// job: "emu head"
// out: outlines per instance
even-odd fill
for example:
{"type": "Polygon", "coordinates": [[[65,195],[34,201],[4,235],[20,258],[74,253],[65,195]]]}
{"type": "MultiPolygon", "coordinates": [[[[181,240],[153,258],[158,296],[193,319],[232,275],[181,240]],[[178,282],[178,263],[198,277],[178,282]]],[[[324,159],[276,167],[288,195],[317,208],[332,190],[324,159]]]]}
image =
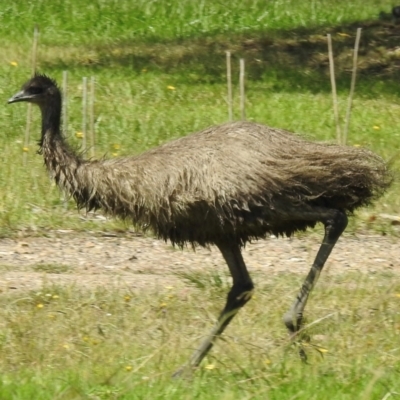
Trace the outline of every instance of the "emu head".
{"type": "Polygon", "coordinates": [[[8,104],[24,101],[36,104],[41,107],[52,102],[56,98],[60,98],[60,94],[59,90],[55,81],[45,75],[39,74],[35,74],[35,76],[33,77],[22,86],[21,90],[9,99],[8,104]]]}

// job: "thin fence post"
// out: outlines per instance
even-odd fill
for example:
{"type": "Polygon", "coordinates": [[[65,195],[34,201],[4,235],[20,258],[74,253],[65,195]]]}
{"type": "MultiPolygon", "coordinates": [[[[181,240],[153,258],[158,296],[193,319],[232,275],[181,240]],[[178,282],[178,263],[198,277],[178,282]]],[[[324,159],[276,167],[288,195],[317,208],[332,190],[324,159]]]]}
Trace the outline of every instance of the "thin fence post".
{"type": "MultiPolygon", "coordinates": [[[[67,136],[68,132],[68,73],[67,71],[63,71],[62,92],[62,126],[62,131],[64,136],[67,136]]],[[[68,197],[66,192],[64,192],[63,195],[63,208],[66,209],[68,208],[68,197]]]]}
{"type": "Polygon", "coordinates": [[[352,103],[355,87],[357,67],[358,54],[362,28],[358,28],[357,31],[354,50],[353,57],[353,65],[351,82],[351,86],[349,95],[347,111],[346,116],[344,132],[343,137],[343,144],[347,143],[348,132],[350,123],[352,103]]]}
{"type": "Polygon", "coordinates": [[[240,89],[240,102],[241,120],[245,120],[246,119],[245,108],[245,61],[244,59],[240,59],[240,73],[239,77],[240,89]]]}
{"type": "MultiPolygon", "coordinates": [[[[30,137],[31,116],[32,114],[32,104],[28,102],[27,112],[26,125],[24,142],[23,151],[23,165],[25,166],[27,162],[27,157],[29,149],[30,137]]],[[[35,25],[34,30],[33,36],[32,53],[32,76],[36,73],[37,56],[38,41],[39,33],[39,29],[37,25],[35,25]]]]}
{"type": "Polygon", "coordinates": [[[62,112],[62,129],[64,136],[68,136],[68,71],[63,71],[62,92],[62,99],[63,103],[62,112]]]}
{"type": "Polygon", "coordinates": [[[91,151],[91,157],[94,158],[95,156],[95,120],[94,115],[95,93],[95,80],[94,76],[91,76],[90,86],[90,90],[89,111],[89,127],[91,143],[90,145],[91,151]]]}
{"type": "Polygon", "coordinates": [[[83,77],[82,84],[82,148],[81,148],[83,152],[86,152],[87,146],[87,139],[86,141],[87,133],[87,77],[83,77]]]}
{"type": "Polygon", "coordinates": [[[226,51],[226,57],[227,77],[227,92],[228,112],[228,120],[231,121],[233,120],[233,108],[232,89],[231,68],[231,55],[230,51],[226,51]]]}
{"type": "Polygon", "coordinates": [[[337,96],[335,76],[334,67],[334,61],[333,57],[332,42],[331,35],[329,34],[327,35],[328,47],[329,64],[330,72],[331,86],[332,90],[333,104],[333,109],[335,121],[336,128],[336,132],[337,144],[341,144],[342,141],[340,125],[338,107],[338,101],[337,96]]]}

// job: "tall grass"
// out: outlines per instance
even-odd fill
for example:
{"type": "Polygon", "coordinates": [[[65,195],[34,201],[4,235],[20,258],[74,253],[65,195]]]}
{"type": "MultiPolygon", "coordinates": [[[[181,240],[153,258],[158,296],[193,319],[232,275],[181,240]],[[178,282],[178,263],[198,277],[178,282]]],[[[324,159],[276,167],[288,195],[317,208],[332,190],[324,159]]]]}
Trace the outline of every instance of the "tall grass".
{"type": "Polygon", "coordinates": [[[171,373],[184,362],[213,322],[211,316],[216,315],[224,300],[225,277],[204,274],[192,276],[188,272],[185,286],[160,287],[155,291],[133,292],[110,287],[84,291],[74,287],[44,286],[42,290],[0,298],[0,347],[2,356],[0,360],[0,391],[2,399],[177,399],[328,399],[381,399],[390,392],[395,399],[400,390],[400,351],[397,338],[400,333],[399,297],[400,287],[391,274],[350,274],[323,278],[309,305],[307,315],[310,326],[306,331],[310,341],[305,347],[309,358],[308,364],[302,364],[296,350],[287,338],[281,317],[292,297],[300,279],[296,275],[285,275],[275,277],[255,276],[259,288],[255,297],[239,314],[196,373],[188,380],[170,380],[171,373]]]}

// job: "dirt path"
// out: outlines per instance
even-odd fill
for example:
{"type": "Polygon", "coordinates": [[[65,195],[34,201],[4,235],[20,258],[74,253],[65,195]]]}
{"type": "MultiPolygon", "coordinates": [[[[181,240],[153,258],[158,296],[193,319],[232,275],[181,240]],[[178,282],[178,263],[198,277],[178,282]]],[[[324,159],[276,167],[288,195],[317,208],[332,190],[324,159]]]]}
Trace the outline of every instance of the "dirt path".
{"type": "MultiPolygon", "coordinates": [[[[44,283],[71,284],[85,287],[108,286],[126,287],[131,290],[148,287],[153,289],[160,285],[185,285],[184,281],[179,277],[179,273],[193,271],[211,271],[214,267],[225,273],[226,267],[218,250],[197,249],[195,253],[190,249],[178,250],[159,240],[132,234],[120,236],[111,235],[80,234],[64,231],[51,232],[48,237],[31,237],[20,239],[0,239],[0,289],[1,293],[39,289],[44,283]]],[[[388,270],[400,274],[400,246],[397,238],[367,234],[369,235],[344,236],[334,250],[327,264],[325,273],[339,274],[351,270],[370,271],[388,270]]],[[[244,251],[245,260],[251,272],[257,272],[258,279],[268,279],[271,275],[288,271],[306,274],[318,249],[320,239],[316,234],[306,237],[290,239],[271,238],[248,245],[244,251]]]]}

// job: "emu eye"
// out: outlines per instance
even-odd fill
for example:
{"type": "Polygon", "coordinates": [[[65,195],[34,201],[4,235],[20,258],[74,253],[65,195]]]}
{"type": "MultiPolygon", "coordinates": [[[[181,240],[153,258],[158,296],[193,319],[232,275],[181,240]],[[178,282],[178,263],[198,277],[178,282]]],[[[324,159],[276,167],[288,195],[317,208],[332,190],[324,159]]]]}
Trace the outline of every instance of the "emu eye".
{"type": "Polygon", "coordinates": [[[29,91],[32,94],[38,94],[42,93],[43,89],[42,91],[42,88],[38,87],[34,87],[34,86],[30,88],[29,91]]]}

